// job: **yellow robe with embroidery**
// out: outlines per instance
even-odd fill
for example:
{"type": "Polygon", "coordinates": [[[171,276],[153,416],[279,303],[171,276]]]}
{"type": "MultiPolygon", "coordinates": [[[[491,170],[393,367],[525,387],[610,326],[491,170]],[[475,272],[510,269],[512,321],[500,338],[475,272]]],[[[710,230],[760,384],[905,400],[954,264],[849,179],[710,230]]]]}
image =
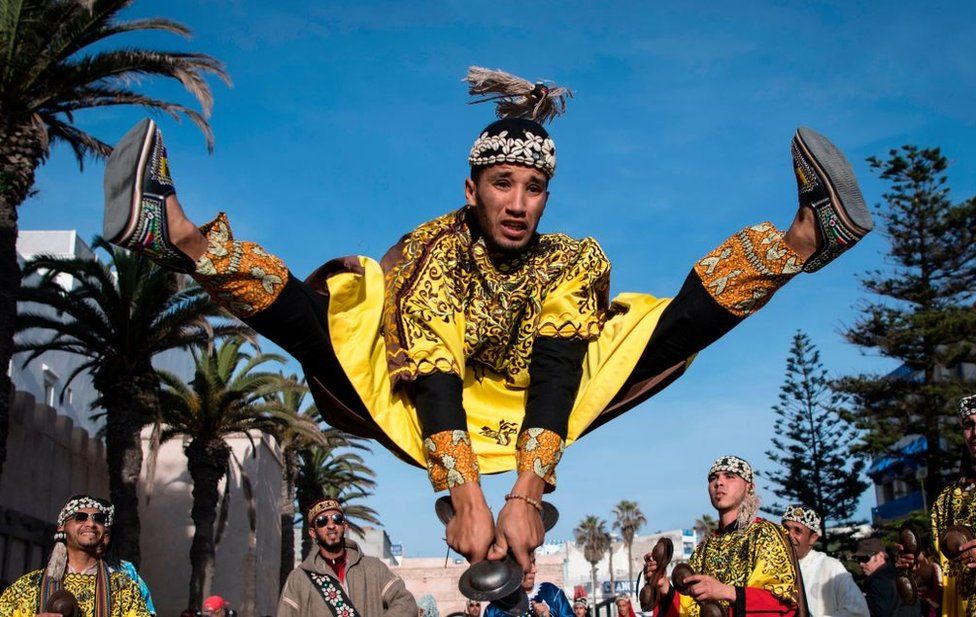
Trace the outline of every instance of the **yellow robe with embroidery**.
{"type": "Polygon", "coordinates": [[[958,564],[949,561],[941,552],[939,547],[944,530],[953,525],[962,525],[976,530],[976,487],[957,482],[945,488],[933,504],[931,515],[932,531],[935,548],[943,574],[943,595],[941,613],[944,617],[976,617],[976,604],[973,600],[976,595],[976,572],[958,564]]]}
{"type": "Polygon", "coordinates": [[[462,210],[422,225],[401,242],[402,255],[386,277],[377,261],[359,256],[360,272],[345,272],[328,277],[330,338],[337,357],[369,412],[382,430],[418,465],[426,464],[417,412],[407,392],[394,383],[438,370],[458,375],[463,380],[463,404],[474,451],[482,474],[516,469],[515,441],[525,414],[528,385],[528,359],[535,336],[571,337],[589,341],[581,382],[570,417],[566,445],[572,443],[599,416],[627,380],[669,301],[644,294],[622,294],[607,302],[610,265],[593,238],[577,241],[560,234],[541,235],[534,249],[509,264],[492,264],[483,243],[464,235],[462,210]],[[392,340],[389,333],[395,327],[400,335],[392,340]]]}
{"type": "MultiPolygon", "coordinates": [[[[34,617],[38,611],[38,598],[43,570],[35,570],[24,575],[7,588],[0,597],[0,617],[34,617]]],[[[109,577],[111,592],[111,612],[109,617],[149,617],[149,613],[137,585],[122,572],[110,572],[109,577]]],[[[76,598],[81,609],[82,617],[94,617],[96,575],[67,573],[62,582],[62,588],[72,593],[76,598]]]]}
{"type": "MultiPolygon", "coordinates": [[[[792,549],[785,532],[774,523],[763,519],[758,519],[744,530],[736,530],[725,533],[713,533],[697,546],[688,563],[696,572],[710,576],[727,585],[763,589],[788,605],[797,606],[799,598],[797,572],[792,549]]],[[[700,617],[699,604],[689,596],[681,595],[680,600],[680,616],[700,617]]],[[[721,602],[727,608],[728,602],[721,602]]]]}

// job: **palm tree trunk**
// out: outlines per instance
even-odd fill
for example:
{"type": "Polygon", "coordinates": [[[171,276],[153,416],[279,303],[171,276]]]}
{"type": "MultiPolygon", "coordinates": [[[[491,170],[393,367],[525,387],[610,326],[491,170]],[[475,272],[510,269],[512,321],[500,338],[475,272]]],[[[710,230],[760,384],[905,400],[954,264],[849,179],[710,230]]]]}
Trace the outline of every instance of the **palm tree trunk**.
{"type": "Polygon", "coordinates": [[[191,571],[188,606],[197,607],[201,605],[204,598],[210,595],[214,567],[215,551],[214,533],[219,497],[219,483],[227,474],[230,450],[226,443],[219,439],[209,441],[197,439],[190,442],[185,449],[189,474],[193,482],[191,517],[194,524],[194,531],[190,551],[191,571]]]}
{"type": "Polygon", "coordinates": [[[35,172],[46,150],[44,134],[31,122],[15,123],[7,115],[0,104],[0,368],[0,428],[0,478],[6,458],[10,403],[12,396],[12,385],[6,371],[12,356],[14,331],[17,311],[16,298],[21,282],[21,272],[16,255],[16,244],[18,233],[18,216],[17,209],[30,193],[34,183],[35,172]]]}
{"type": "Polygon", "coordinates": [[[598,587],[597,589],[597,562],[593,562],[591,565],[591,572],[593,595],[594,611],[596,611],[598,587]]]}
{"type": "Polygon", "coordinates": [[[610,587],[612,596],[616,592],[615,587],[615,577],[613,567],[613,556],[614,548],[611,540],[608,552],[608,566],[610,577],[610,587]]]}
{"type": "Polygon", "coordinates": [[[294,527],[296,491],[295,483],[298,470],[297,454],[292,447],[287,447],[283,453],[284,465],[284,470],[281,495],[280,516],[281,530],[281,543],[279,585],[279,593],[288,576],[295,566],[295,550],[294,527]]]}
{"type": "Polygon", "coordinates": [[[633,572],[632,544],[632,539],[631,541],[627,543],[628,565],[628,584],[631,588],[631,591],[635,593],[637,591],[634,579],[633,572]]]}
{"type": "Polygon", "coordinates": [[[138,489],[143,459],[141,436],[141,428],[158,403],[157,395],[158,379],[154,373],[143,373],[134,376],[127,374],[95,375],[93,381],[96,388],[101,394],[101,404],[106,412],[106,460],[108,469],[110,497],[115,507],[112,542],[119,557],[139,566],[141,559],[140,540],[141,526],[138,511],[138,489]]]}

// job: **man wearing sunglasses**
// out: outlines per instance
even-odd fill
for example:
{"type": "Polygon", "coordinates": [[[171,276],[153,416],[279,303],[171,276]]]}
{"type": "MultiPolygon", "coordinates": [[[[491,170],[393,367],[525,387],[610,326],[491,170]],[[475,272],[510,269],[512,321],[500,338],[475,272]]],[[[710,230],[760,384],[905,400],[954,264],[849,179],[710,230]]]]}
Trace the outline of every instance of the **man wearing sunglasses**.
{"type": "Polygon", "coordinates": [[[47,568],[30,572],[21,577],[0,596],[0,617],[61,617],[48,609],[48,600],[58,591],[71,592],[84,617],[150,617],[148,610],[137,585],[124,572],[111,570],[108,565],[100,556],[107,528],[111,527],[114,509],[108,502],[85,495],[77,495],[70,498],[59,513],[54,547],[47,568]]]}
{"type": "Polygon", "coordinates": [[[310,536],[315,547],[299,566],[289,574],[282,590],[276,617],[319,617],[329,615],[344,617],[366,616],[405,617],[416,617],[418,608],[413,596],[406,588],[402,580],[379,559],[362,554],[355,543],[344,537],[348,527],[340,501],[330,498],[323,498],[312,504],[306,513],[310,536]]]}
{"type": "Polygon", "coordinates": [[[920,602],[913,606],[904,605],[899,598],[895,581],[897,570],[888,555],[884,542],[878,538],[864,538],[858,544],[852,556],[858,563],[865,579],[863,588],[870,615],[870,617],[915,617],[920,615],[920,602]]]}

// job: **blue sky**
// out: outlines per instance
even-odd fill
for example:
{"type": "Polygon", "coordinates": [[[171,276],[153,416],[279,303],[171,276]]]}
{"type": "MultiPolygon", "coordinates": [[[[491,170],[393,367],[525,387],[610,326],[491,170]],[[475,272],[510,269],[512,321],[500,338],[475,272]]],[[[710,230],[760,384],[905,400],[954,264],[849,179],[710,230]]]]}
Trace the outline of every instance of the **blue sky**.
{"type": "MultiPolygon", "coordinates": [[[[494,119],[488,106],[469,106],[461,79],[470,64],[502,68],[530,79],[548,78],[576,90],[567,115],[551,125],[560,163],[542,229],[597,238],[613,262],[613,292],[642,291],[665,297],[675,293],[695,259],[741,227],[765,220],[787,226],[796,206],[788,143],[797,125],[813,126],[848,152],[869,203],[879,203],[884,186],[871,176],[864,158],[907,143],[942,147],[951,162],[950,182],[957,200],[976,194],[976,122],[973,111],[976,88],[976,4],[969,2],[745,2],[737,3],[517,2],[272,2],[220,0],[174,0],[166,3],[136,2],[128,16],[168,16],[194,29],[190,42],[159,34],[129,37],[125,43],[206,52],[226,61],[234,86],[214,82],[216,151],[211,157],[193,125],[161,119],[180,196],[191,217],[202,223],[220,210],[230,211],[236,235],[263,243],[302,277],[331,257],[355,253],[379,257],[403,232],[462,204],[467,151],[482,127],[494,119]]],[[[549,538],[567,538],[586,513],[606,516],[620,499],[638,500],[648,519],[647,531],[688,526],[709,508],[703,476],[715,456],[736,452],[766,470],[773,414],[791,336],[799,327],[810,334],[831,374],[889,370],[894,365],[844,343],[839,332],[857,318],[858,274],[885,266],[883,233],[875,233],[837,264],[794,280],[770,305],[699,357],[686,376],[660,395],[571,447],[559,467],[559,489],[553,498],[563,516],[549,538]]],[[[22,229],[77,229],[87,238],[101,231],[101,163],[89,163],[81,174],[69,151],[57,150],[37,178],[38,194],[21,208],[22,229]]],[[[379,450],[371,459],[380,483],[371,504],[408,555],[443,555],[443,531],[434,516],[427,476],[379,450]]],[[[79,113],[79,124],[112,143],[143,113],[120,109],[79,113]]],[[[490,503],[497,509],[513,478],[509,475],[486,479],[490,503]]],[[[141,86],[155,95],[187,99],[175,86],[148,81],[141,86]]],[[[869,490],[862,511],[875,503],[869,490]]]]}

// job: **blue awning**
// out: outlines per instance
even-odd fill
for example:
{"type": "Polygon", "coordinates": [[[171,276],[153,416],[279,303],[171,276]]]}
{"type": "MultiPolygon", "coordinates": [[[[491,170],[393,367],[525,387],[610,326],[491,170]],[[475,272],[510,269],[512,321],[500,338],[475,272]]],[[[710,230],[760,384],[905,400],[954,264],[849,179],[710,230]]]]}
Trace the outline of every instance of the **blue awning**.
{"type": "Polygon", "coordinates": [[[921,435],[903,437],[897,444],[893,453],[875,459],[867,473],[870,478],[900,466],[912,470],[917,469],[921,464],[919,455],[927,451],[927,442],[925,436],[921,435]]]}

